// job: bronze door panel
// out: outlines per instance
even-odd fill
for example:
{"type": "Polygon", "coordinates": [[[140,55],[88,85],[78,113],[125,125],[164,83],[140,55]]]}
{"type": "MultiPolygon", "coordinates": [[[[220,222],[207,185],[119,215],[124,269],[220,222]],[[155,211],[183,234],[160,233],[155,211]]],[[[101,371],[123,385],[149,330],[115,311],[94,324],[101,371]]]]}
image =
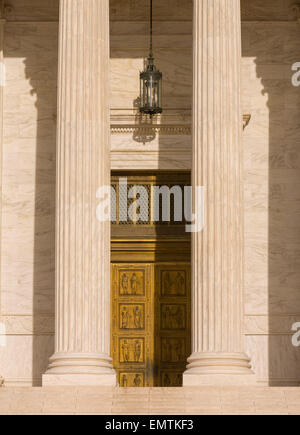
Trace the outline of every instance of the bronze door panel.
{"type": "Polygon", "coordinates": [[[152,266],[148,264],[112,264],[112,302],[111,306],[112,320],[112,354],[114,367],[117,372],[120,386],[127,387],[144,387],[153,385],[153,319],[151,315],[153,308],[153,293],[151,288],[152,282],[152,266]]]}
{"type": "Polygon", "coordinates": [[[191,332],[190,317],[191,310],[190,303],[190,263],[145,263],[127,264],[121,263],[112,265],[112,351],[113,363],[118,375],[118,380],[121,387],[141,387],[154,386],[177,387],[182,385],[182,377],[190,351],[191,332]]]}

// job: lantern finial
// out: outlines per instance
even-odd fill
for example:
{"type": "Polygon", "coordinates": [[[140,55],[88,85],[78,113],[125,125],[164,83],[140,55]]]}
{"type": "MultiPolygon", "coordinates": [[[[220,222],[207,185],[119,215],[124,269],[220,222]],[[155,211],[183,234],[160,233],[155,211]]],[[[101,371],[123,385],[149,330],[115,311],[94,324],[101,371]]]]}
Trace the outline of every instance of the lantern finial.
{"type": "Polygon", "coordinates": [[[140,112],[152,116],[162,113],[161,103],[162,97],[162,74],[156,67],[154,63],[153,50],[153,9],[152,0],[150,0],[150,50],[149,55],[146,66],[144,71],[140,73],[140,112]]]}

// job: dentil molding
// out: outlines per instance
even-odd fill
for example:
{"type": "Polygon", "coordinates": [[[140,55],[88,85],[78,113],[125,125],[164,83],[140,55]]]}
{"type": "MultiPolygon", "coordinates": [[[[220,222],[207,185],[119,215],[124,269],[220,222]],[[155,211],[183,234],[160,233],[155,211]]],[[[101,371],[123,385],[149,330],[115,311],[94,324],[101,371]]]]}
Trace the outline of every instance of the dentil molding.
{"type": "Polygon", "coordinates": [[[111,134],[128,134],[135,133],[146,134],[157,133],[167,135],[191,135],[191,127],[186,125],[132,125],[111,125],[111,134]]]}
{"type": "MultiPolygon", "coordinates": [[[[158,133],[162,135],[192,135],[192,128],[190,123],[185,124],[181,124],[147,123],[136,123],[132,122],[127,124],[117,124],[111,123],[111,134],[136,134],[147,135],[152,133],[158,133]]],[[[251,114],[244,114],[243,117],[243,130],[249,125],[251,118],[251,114]]]]}

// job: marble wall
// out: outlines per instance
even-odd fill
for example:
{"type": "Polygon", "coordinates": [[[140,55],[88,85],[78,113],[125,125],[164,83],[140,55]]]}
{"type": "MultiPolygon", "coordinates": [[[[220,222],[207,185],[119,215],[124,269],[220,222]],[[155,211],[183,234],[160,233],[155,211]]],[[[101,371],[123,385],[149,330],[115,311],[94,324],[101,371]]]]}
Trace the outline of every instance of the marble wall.
{"type": "Polygon", "coordinates": [[[300,60],[300,24],[294,20],[290,7],[291,1],[263,2],[243,2],[250,5],[243,26],[243,110],[252,114],[252,121],[244,132],[245,202],[245,262],[246,272],[245,293],[245,328],[247,344],[255,364],[258,379],[264,381],[268,378],[273,385],[298,384],[300,375],[300,349],[292,346],[291,339],[293,323],[300,320],[300,222],[299,217],[300,193],[300,151],[299,147],[300,131],[300,90],[291,83],[292,65],[300,60]]]}
{"type": "Polygon", "coordinates": [[[19,21],[14,18],[6,23],[4,52],[6,69],[6,85],[4,89],[4,136],[2,154],[3,167],[2,176],[2,226],[1,261],[1,320],[5,325],[7,336],[7,346],[0,349],[0,368],[8,383],[28,384],[32,378],[35,384],[40,383],[41,372],[45,370],[48,355],[52,353],[53,343],[54,315],[54,290],[55,180],[55,141],[56,127],[55,123],[57,72],[57,46],[58,28],[57,23],[25,22],[28,17],[22,14],[19,21]]]}
{"type": "MultiPolygon", "coordinates": [[[[242,0],[243,74],[243,111],[253,116],[244,133],[245,205],[245,339],[259,382],[278,384],[296,384],[300,379],[300,350],[291,345],[291,325],[300,319],[300,192],[300,152],[299,147],[300,89],[291,85],[291,65],[300,60],[300,28],[290,7],[294,0],[242,0]]],[[[54,314],[55,137],[57,58],[58,0],[9,0],[13,8],[6,25],[4,50],[7,79],[4,91],[4,129],[2,185],[2,219],[0,320],[6,327],[6,347],[0,347],[0,374],[5,377],[8,385],[39,383],[53,348],[54,314]]],[[[147,3],[143,0],[111,0],[111,89],[112,165],[113,169],[189,169],[191,165],[191,137],[190,133],[192,82],[192,0],[154,0],[154,44],[157,63],[164,75],[164,114],[156,121],[158,125],[155,134],[141,128],[143,123],[134,110],[138,96],[138,74],[143,65],[148,45],[147,3]]]]}

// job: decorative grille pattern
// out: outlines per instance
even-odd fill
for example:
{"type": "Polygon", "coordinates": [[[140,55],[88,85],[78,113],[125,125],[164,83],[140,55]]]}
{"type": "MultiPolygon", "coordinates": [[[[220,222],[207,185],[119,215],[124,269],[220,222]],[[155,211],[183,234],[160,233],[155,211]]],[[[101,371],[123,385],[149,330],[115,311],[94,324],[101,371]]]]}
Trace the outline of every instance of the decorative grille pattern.
{"type": "Polygon", "coordinates": [[[139,176],[135,175],[113,175],[112,180],[112,187],[116,193],[112,195],[112,203],[111,208],[113,225],[130,225],[162,226],[183,225],[187,223],[185,219],[184,206],[186,200],[190,200],[186,197],[185,187],[190,185],[190,174],[185,173],[178,176],[178,182],[176,182],[176,174],[171,176],[170,174],[164,175],[139,176]],[[124,178],[128,179],[126,183],[124,188],[124,178]]]}

